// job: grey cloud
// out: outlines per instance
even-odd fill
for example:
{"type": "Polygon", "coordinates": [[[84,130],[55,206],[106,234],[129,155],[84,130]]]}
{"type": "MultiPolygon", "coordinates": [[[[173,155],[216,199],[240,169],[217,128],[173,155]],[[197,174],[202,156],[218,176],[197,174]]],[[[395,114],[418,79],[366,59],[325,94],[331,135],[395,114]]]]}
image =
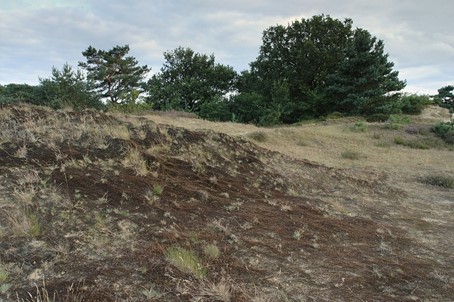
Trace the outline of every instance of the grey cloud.
{"type": "Polygon", "coordinates": [[[106,50],[116,45],[130,44],[132,54],[143,64],[151,66],[156,73],[162,65],[163,52],[181,46],[193,48],[197,52],[215,54],[217,61],[230,65],[239,71],[248,68],[248,64],[257,57],[263,30],[277,24],[286,24],[296,19],[309,18],[313,15],[323,13],[339,19],[352,18],[355,26],[365,28],[385,42],[385,49],[396,64],[395,66],[407,80],[409,89],[435,92],[440,83],[454,82],[454,37],[451,33],[454,23],[451,13],[454,9],[454,2],[447,0],[417,1],[405,0],[396,1],[392,0],[373,1],[355,0],[338,1],[318,0],[258,0],[242,1],[238,0],[224,1],[200,0],[139,0],[131,1],[105,0],[61,1],[59,6],[52,5],[53,1],[30,2],[26,6],[24,1],[8,2],[7,6],[0,1],[0,34],[2,38],[0,64],[0,83],[21,82],[49,74],[52,66],[60,67],[65,61],[75,66],[82,59],[81,52],[89,45],[106,50]]]}

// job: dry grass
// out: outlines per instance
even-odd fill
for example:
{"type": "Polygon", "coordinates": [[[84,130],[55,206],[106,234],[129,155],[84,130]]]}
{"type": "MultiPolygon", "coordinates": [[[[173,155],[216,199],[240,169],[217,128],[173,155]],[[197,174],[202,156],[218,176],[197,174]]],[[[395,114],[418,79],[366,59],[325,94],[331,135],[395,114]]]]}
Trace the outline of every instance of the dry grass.
{"type": "MultiPolygon", "coordinates": [[[[370,124],[363,122],[368,128],[368,132],[356,132],[346,131],[338,124],[347,123],[346,128],[354,127],[356,123],[345,118],[336,120],[332,122],[318,122],[305,124],[298,126],[291,126],[272,128],[261,128],[251,125],[229,123],[217,123],[199,119],[188,119],[184,118],[168,119],[162,116],[151,116],[144,116],[157,123],[167,124],[194,130],[201,130],[206,129],[241,137],[247,137],[258,132],[267,137],[263,142],[254,141],[259,145],[268,149],[282,153],[298,159],[308,160],[332,167],[343,168],[350,168],[354,162],[354,168],[370,168],[392,172],[401,173],[408,176],[423,173],[425,166],[439,167],[444,170],[446,163],[452,161],[452,151],[441,149],[425,152],[415,149],[403,149],[393,144],[393,140],[396,134],[374,123],[370,124]],[[339,161],[339,154],[346,150],[354,150],[359,153],[367,155],[367,161],[339,161]],[[304,152],[301,146],[301,142],[304,142],[304,152]],[[373,135],[368,134],[373,131],[373,135]]],[[[414,122],[436,123],[437,118],[426,117],[423,113],[422,118],[412,117],[414,122]]],[[[449,170],[454,174],[454,167],[449,170]]]]}
{"type": "Polygon", "coordinates": [[[199,293],[194,296],[198,297],[208,299],[208,301],[217,301],[230,302],[232,294],[232,287],[230,283],[224,277],[217,283],[210,282],[208,281],[202,282],[199,288],[199,293]]]}
{"type": "Polygon", "coordinates": [[[85,274],[96,276],[99,263],[103,270],[102,279],[86,288],[96,294],[130,301],[185,299],[196,301],[273,301],[326,300],[364,293],[359,299],[365,300],[372,291],[379,298],[392,296],[380,290],[389,288],[399,298],[411,300],[448,295],[450,271],[442,271],[450,259],[442,253],[453,246],[449,233],[452,193],[446,186],[430,186],[420,182],[426,175],[443,175],[448,181],[454,177],[453,152],[443,148],[424,150],[412,149],[394,144],[394,137],[401,135],[407,140],[433,134],[406,128],[395,130],[384,129],[383,124],[365,123],[359,126],[356,120],[343,118],[286,127],[266,128],[230,123],[213,123],[197,119],[151,115],[117,117],[126,122],[115,135],[102,125],[115,125],[115,119],[94,113],[91,118],[77,112],[57,113],[45,122],[28,109],[26,128],[0,120],[1,125],[6,125],[1,147],[11,154],[1,159],[6,163],[0,167],[0,235],[9,249],[0,257],[7,265],[0,264],[0,301],[8,290],[1,281],[20,286],[21,301],[83,301],[75,291],[67,300],[64,294],[65,286],[85,274]],[[251,143],[207,132],[202,135],[172,128],[166,133],[157,131],[151,120],[192,129],[210,129],[255,142],[251,143]],[[41,285],[35,292],[26,279],[38,269],[52,279],[52,291],[41,285]],[[343,160],[341,153],[350,149],[368,160],[343,160]],[[18,159],[14,153],[22,144],[27,146],[26,159],[18,159]],[[425,293],[417,288],[426,278],[429,292],[425,293]],[[127,253],[131,253],[136,259],[123,266],[127,253]],[[250,136],[260,132],[266,139],[253,140],[250,136]],[[27,261],[30,256],[40,260],[35,265],[27,261]],[[124,167],[143,177],[129,176],[124,167]],[[431,261],[433,267],[424,267],[424,261],[431,261]],[[282,154],[264,151],[253,144],[282,154]],[[159,166],[145,160],[153,157],[159,166]],[[56,268],[62,268],[67,272],[62,276],[56,268]],[[15,129],[21,136],[20,140],[14,137],[15,129]],[[51,238],[60,238],[58,247],[51,238]],[[151,273],[157,276],[152,282],[149,278],[151,273]],[[131,142],[113,141],[114,137],[131,142]],[[367,131],[355,130],[367,126],[367,131]],[[124,150],[124,145],[136,147],[124,150]],[[38,129],[32,128],[35,119],[38,129]]]}
{"type": "Polygon", "coordinates": [[[104,129],[103,129],[106,134],[114,138],[117,138],[125,140],[130,140],[131,137],[128,128],[124,125],[111,125],[104,127],[104,129]]]}
{"type": "Polygon", "coordinates": [[[147,163],[144,159],[140,151],[134,148],[130,148],[126,154],[126,155],[122,161],[122,163],[125,167],[133,169],[136,175],[142,176],[146,176],[149,172],[148,168],[147,163]]]}

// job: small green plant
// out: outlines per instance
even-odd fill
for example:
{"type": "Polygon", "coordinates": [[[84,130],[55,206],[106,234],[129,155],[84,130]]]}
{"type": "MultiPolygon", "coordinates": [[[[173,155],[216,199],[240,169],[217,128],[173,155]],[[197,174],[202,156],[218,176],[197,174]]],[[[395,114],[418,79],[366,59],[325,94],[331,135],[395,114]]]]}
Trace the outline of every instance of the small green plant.
{"type": "Polygon", "coordinates": [[[298,230],[295,230],[292,236],[292,238],[299,241],[301,238],[304,232],[304,231],[300,229],[296,229],[298,230]]]}
{"type": "Polygon", "coordinates": [[[181,247],[171,247],[166,251],[165,255],[166,259],[180,270],[184,272],[189,273],[200,279],[204,278],[207,273],[207,269],[203,265],[198,257],[194,251],[188,250],[181,247]]]}
{"type": "Polygon", "coordinates": [[[9,275],[7,269],[6,271],[5,265],[0,262],[0,284],[4,283],[8,278],[9,275]]]}
{"type": "Polygon", "coordinates": [[[268,138],[266,133],[261,131],[257,131],[248,134],[248,137],[258,142],[265,142],[268,138]]]}
{"type": "Polygon", "coordinates": [[[153,284],[150,287],[150,288],[143,287],[143,291],[142,289],[141,292],[148,301],[154,301],[160,299],[167,294],[165,293],[161,293],[157,290],[153,284]]]}
{"type": "Polygon", "coordinates": [[[7,293],[12,286],[12,284],[8,283],[0,283],[0,294],[4,294],[3,295],[7,293]]]}
{"type": "Polygon", "coordinates": [[[342,158],[353,160],[357,160],[360,159],[361,156],[358,152],[350,150],[347,150],[341,153],[342,158]]]}
{"type": "Polygon", "coordinates": [[[155,184],[153,187],[153,194],[156,196],[161,196],[163,192],[164,189],[162,185],[158,184],[155,184]]]}
{"type": "Polygon", "coordinates": [[[430,175],[422,179],[422,182],[431,185],[452,189],[454,188],[454,177],[447,176],[443,175],[430,175]]]}
{"type": "Polygon", "coordinates": [[[210,244],[206,246],[205,246],[203,250],[204,253],[208,258],[213,259],[217,259],[220,255],[220,251],[218,247],[214,244],[210,244]]]}
{"type": "Polygon", "coordinates": [[[351,132],[367,132],[368,130],[367,124],[366,126],[364,123],[365,122],[359,121],[354,124],[354,125],[349,128],[351,132]]]}

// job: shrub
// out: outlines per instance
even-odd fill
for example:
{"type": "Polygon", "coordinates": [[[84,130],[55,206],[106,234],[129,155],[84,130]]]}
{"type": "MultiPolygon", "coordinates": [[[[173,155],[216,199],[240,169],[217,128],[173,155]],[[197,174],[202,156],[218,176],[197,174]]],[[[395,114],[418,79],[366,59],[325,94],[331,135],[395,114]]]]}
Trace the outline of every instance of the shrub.
{"type": "Polygon", "coordinates": [[[412,94],[410,95],[405,95],[400,98],[400,101],[402,113],[407,114],[421,114],[422,110],[427,106],[431,104],[432,102],[429,96],[412,94]]]}
{"type": "Polygon", "coordinates": [[[381,114],[377,113],[366,117],[366,121],[369,122],[385,122],[389,119],[389,115],[385,114],[381,114]]]}
{"type": "Polygon", "coordinates": [[[344,114],[340,112],[338,112],[336,111],[331,113],[325,118],[330,119],[338,119],[344,117],[344,114]]]}
{"type": "Polygon", "coordinates": [[[405,128],[405,132],[409,134],[415,135],[420,134],[420,129],[416,126],[410,125],[406,127],[405,128]]]}
{"type": "Polygon", "coordinates": [[[364,123],[365,122],[359,121],[349,128],[349,129],[354,132],[367,132],[368,130],[367,124],[366,126],[364,123]]]}
{"type": "Polygon", "coordinates": [[[402,115],[390,115],[389,119],[391,123],[403,125],[411,123],[411,119],[409,117],[402,115]]]}
{"type": "Polygon", "coordinates": [[[358,160],[360,157],[360,153],[351,150],[347,150],[341,153],[342,158],[353,160],[358,160]]]}
{"type": "Polygon", "coordinates": [[[436,124],[432,127],[432,131],[438,136],[440,137],[446,142],[450,144],[454,144],[454,121],[450,121],[452,122],[440,122],[436,124]]]}
{"type": "Polygon", "coordinates": [[[399,145],[403,145],[405,144],[405,140],[401,137],[399,136],[394,138],[394,143],[399,145]]]}
{"type": "Polygon", "coordinates": [[[258,142],[265,142],[267,139],[268,138],[266,133],[261,131],[257,131],[248,134],[248,137],[258,142]]]}
{"type": "Polygon", "coordinates": [[[389,119],[389,123],[385,125],[385,128],[388,129],[396,130],[407,124],[411,123],[411,119],[409,117],[401,115],[390,115],[389,119]]]}
{"type": "Polygon", "coordinates": [[[450,189],[454,188],[454,177],[447,176],[443,175],[431,175],[422,179],[422,182],[427,184],[441,187],[446,188],[450,188],[450,189]]]}
{"type": "Polygon", "coordinates": [[[431,137],[419,139],[416,139],[408,140],[399,136],[394,138],[394,143],[400,145],[401,145],[415,149],[420,149],[424,150],[432,148],[438,148],[443,146],[443,143],[438,140],[438,139],[431,137]]]}
{"type": "Polygon", "coordinates": [[[211,101],[205,102],[200,106],[200,112],[197,114],[202,118],[214,121],[232,121],[232,114],[230,111],[229,103],[225,100],[218,98],[220,99],[215,99],[211,101]]]}

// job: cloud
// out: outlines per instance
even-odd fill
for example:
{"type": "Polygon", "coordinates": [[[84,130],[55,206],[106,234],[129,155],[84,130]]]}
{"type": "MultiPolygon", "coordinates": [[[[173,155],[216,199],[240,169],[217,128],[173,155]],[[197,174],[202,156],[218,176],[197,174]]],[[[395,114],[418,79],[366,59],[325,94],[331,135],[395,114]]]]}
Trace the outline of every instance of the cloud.
{"type": "Polygon", "coordinates": [[[238,71],[244,70],[258,55],[263,30],[277,24],[285,25],[294,20],[324,13],[338,19],[352,18],[355,26],[364,28],[385,42],[385,49],[403,78],[407,79],[408,89],[421,88],[435,92],[440,83],[454,82],[454,36],[452,32],[454,21],[451,15],[454,10],[454,2],[447,0],[434,0],[416,4],[411,0],[384,0],[377,2],[358,0],[333,1],[323,0],[257,0],[243,1],[237,0],[223,1],[201,0],[133,0],[129,1],[111,0],[82,0],[78,1],[62,0],[27,1],[21,0],[14,1],[0,0],[0,35],[2,39],[0,46],[0,84],[15,82],[38,83],[38,76],[45,77],[49,75],[52,66],[60,67],[66,62],[73,65],[84,59],[80,53],[90,45],[100,49],[109,49],[116,45],[130,44],[131,54],[137,58],[140,64],[152,67],[154,72],[160,71],[163,61],[163,52],[174,49],[179,46],[190,47],[199,53],[214,54],[218,62],[230,65],[238,71]]]}

